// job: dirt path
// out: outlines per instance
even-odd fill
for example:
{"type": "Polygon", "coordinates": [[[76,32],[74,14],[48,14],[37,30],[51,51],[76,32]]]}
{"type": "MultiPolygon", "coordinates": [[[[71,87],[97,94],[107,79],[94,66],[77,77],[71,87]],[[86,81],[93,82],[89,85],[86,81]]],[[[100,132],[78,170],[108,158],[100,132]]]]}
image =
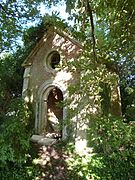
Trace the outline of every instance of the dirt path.
{"type": "Polygon", "coordinates": [[[72,180],[70,179],[77,180],[81,180],[77,175],[76,178],[74,172],[70,171],[69,172],[68,166],[66,160],[67,160],[69,156],[67,153],[66,154],[62,148],[62,144],[60,143],[58,143],[50,146],[40,146],[36,144],[34,144],[33,149],[36,156],[37,156],[35,160],[34,159],[34,163],[38,166],[40,171],[42,172],[40,176],[39,175],[39,180],[72,180]]]}

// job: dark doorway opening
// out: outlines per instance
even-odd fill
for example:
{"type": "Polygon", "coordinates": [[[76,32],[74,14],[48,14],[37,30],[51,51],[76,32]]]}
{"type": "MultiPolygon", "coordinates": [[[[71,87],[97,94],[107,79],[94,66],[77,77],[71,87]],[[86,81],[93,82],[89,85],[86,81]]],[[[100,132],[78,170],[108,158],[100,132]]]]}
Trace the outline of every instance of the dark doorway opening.
{"type": "Polygon", "coordinates": [[[63,113],[63,106],[62,108],[63,95],[60,89],[56,87],[54,87],[49,93],[48,97],[47,106],[47,122],[46,129],[47,135],[52,137],[55,138],[62,138],[62,129],[63,113]]]}

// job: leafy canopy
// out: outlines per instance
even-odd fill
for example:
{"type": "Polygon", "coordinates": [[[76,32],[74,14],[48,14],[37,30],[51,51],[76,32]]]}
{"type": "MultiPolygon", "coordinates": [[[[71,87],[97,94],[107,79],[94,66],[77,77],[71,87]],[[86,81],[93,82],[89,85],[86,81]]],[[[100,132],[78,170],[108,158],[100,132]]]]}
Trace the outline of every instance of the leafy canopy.
{"type": "Polygon", "coordinates": [[[15,46],[17,42],[16,40],[22,35],[23,29],[25,29],[26,28],[28,23],[30,23],[34,21],[38,21],[39,17],[40,17],[39,6],[42,1],[43,0],[28,1],[30,0],[2,0],[4,1],[0,1],[0,42],[0,53],[4,50],[8,49],[15,46]]]}

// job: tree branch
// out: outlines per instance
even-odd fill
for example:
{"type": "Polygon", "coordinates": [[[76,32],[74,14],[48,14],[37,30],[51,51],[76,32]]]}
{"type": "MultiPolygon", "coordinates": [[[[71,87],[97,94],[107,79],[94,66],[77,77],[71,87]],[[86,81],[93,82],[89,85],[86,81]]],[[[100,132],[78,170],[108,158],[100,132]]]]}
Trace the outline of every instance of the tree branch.
{"type": "Polygon", "coordinates": [[[86,19],[86,11],[85,9],[83,16],[82,29],[82,31],[84,31],[86,19]]]}
{"type": "Polygon", "coordinates": [[[96,44],[94,30],[94,23],[93,18],[92,11],[91,7],[89,3],[89,0],[85,0],[87,1],[87,12],[89,13],[90,19],[91,28],[92,34],[93,47],[94,61],[97,62],[97,58],[96,49],[96,44]]]}
{"type": "Polygon", "coordinates": [[[7,11],[0,2],[0,9],[2,9],[7,16],[7,18],[15,17],[18,18],[18,15],[17,17],[15,13],[11,13],[7,12],[7,11]]]}
{"type": "Polygon", "coordinates": [[[9,14],[2,5],[3,4],[0,4],[0,7],[8,16],[9,14]]]}

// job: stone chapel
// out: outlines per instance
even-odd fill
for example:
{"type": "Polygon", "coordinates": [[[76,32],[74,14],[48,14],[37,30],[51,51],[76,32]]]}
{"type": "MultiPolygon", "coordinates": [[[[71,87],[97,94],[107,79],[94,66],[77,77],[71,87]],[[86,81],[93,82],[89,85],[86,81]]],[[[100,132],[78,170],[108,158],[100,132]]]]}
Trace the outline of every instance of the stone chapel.
{"type": "Polygon", "coordinates": [[[67,113],[66,107],[59,106],[65,100],[68,95],[68,88],[70,84],[74,84],[77,79],[77,74],[69,71],[66,67],[66,61],[72,61],[78,58],[78,57],[83,50],[81,43],[71,37],[67,34],[53,27],[48,30],[36,45],[31,52],[25,61],[24,60],[23,67],[25,68],[24,75],[23,89],[22,93],[24,100],[32,102],[35,113],[35,134],[32,138],[32,140],[39,143],[48,142],[47,139],[51,138],[49,142],[53,142],[54,138],[60,138],[65,139],[68,135],[66,131],[66,127],[64,121],[66,119],[67,113]]]}

